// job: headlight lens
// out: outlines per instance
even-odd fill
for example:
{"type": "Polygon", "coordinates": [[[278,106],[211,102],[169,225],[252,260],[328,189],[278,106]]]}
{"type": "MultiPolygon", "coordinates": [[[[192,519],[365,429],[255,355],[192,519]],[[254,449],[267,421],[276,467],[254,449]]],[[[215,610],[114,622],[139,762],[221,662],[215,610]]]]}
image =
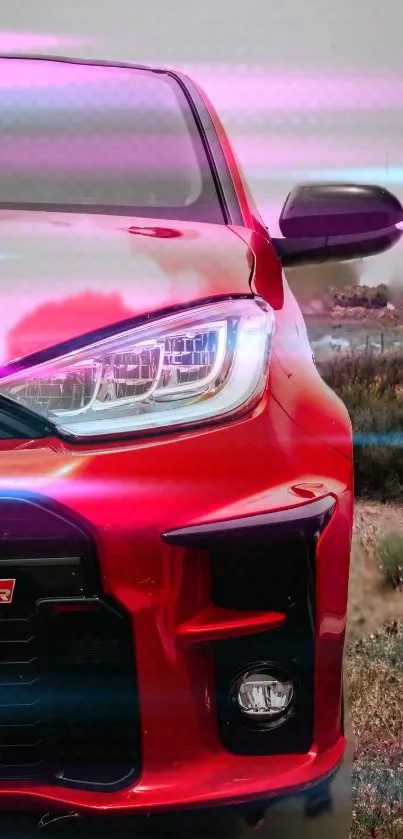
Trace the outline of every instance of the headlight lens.
{"type": "Polygon", "coordinates": [[[245,409],[261,396],[265,386],[274,321],[273,310],[259,298],[230,300],[206,305],[161,318],[38,365],[4,376],[0,382],[0,392],[49,420],[63,432],[78,437],[100,436],[157,429],[171,426],[186,425],[230,415],[245,409]]]}

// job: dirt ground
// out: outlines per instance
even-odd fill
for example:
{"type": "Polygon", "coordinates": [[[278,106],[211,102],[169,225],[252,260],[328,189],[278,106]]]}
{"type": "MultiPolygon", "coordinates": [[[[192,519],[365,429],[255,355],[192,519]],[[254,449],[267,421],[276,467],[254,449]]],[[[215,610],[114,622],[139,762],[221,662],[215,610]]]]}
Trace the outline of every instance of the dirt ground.
{"type": "Polygon", "coordinates": [[[388,503],[356,501],[353,543],[351,562],[349,596],[349,614],[347,636],[349,640],[376,632],[387,621],[394,618],[403,618],[403,592],[394,592],[385,581],[377,560],[375,544],[378,537],[389,530],[403,530],[403,506],[388,503]]]}

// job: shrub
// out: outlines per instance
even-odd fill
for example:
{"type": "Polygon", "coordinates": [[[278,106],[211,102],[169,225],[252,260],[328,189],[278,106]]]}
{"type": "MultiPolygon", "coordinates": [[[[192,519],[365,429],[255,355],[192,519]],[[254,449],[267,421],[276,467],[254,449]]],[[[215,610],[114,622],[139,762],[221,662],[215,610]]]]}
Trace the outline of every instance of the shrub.
{"type": "Polygon", "coordinates": [[[403,581],[403,533],[398,531],[390,531],[379,538],[377,545],[378,554],[381,566],[388,581],[394,588],[398,588],[403,581]]]}
{"type": "Polygon", "coordinates": [[[330,292],[333,300],[333,305],[338,305],[344,307],[362,307],[370,309],[377,309],[386,307],[390,297],[390,293],[388,288],[385,284],[381,284],[375,287],[370,287],[358,284],[347,286],[341,289],[330,288],[330,292]]]}
{"type": "Polygon", "coordinates": [[[395,354],[376,354],[370,351],[359,353],[350,353],[337,355],[320,368],[323,378],[344,402],[350,414],[354,433],[354,450],[355,488],[357,496],[387,499],[403,499],[403,353],[395,354]]]}

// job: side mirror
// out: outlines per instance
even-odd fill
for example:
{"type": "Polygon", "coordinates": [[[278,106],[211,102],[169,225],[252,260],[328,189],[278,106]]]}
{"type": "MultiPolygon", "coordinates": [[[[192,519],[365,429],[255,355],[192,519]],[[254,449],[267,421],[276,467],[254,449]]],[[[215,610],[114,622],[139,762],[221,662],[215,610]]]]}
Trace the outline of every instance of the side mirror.
{"type": "Polygon", "coordinates": [[[323,262],[357,259],[382,252],[393,246],[400,238],[403,232],[403,207],[394,195],[383,187],[337,183],[318,183],[297,185],[288,195],[280,215],[279,226],[284,238],[273,238],[272,243],[284,267],[323,262]]]}

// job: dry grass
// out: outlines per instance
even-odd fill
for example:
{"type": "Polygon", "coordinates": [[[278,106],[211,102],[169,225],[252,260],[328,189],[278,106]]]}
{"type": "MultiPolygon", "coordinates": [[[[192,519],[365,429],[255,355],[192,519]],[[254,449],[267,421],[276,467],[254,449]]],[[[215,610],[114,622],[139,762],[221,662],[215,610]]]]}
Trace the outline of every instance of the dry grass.
{"type": "Polygon", "coordinates": [[[403,527],[403,509],[397,505],[358,501],[356,507],[350,583],[348,637],[346,656],[346,671],[348,682],[351,718],[356,742],[354,770],[354,803],[352,839],[403,839],[403,594],[389,586],[381,569],[377,549],[380,534],[403,527]]]}
{"type": "Polygon", "coordinates": [[[344,402],[349,411],[355,436],[354,455],[355,477],[355,489],[358,497],[389,499],[403,499],[403,353],[377,354],[368,352],[337,355],[320,368],[323,378],[344,402]]]}
{"type": "Polygon", "coordinates": [[[377,549],[379,538],[385,533],[396,530],[403,531],[403,507],[396,504],[374,502],[365,502],[357,500],[355,507],[354,536],[351,560],[349,598],[348,640],[357,639],[378,631],[384,624],[395,618],[403,620],[403,593],[392,588],[388,583],[381,568],[377,549]]]}
{"type": "Polygon", "coordinates": [[[403,712],[402,708],[403,686],[403,621],[393,621],[380,631],[366,639],[353,642],[349,647],[346,658],[346,668],[348,675],[351,714],[357,747],[354,768],[354,801],[352,839],[403,839],[403,712]]]}

